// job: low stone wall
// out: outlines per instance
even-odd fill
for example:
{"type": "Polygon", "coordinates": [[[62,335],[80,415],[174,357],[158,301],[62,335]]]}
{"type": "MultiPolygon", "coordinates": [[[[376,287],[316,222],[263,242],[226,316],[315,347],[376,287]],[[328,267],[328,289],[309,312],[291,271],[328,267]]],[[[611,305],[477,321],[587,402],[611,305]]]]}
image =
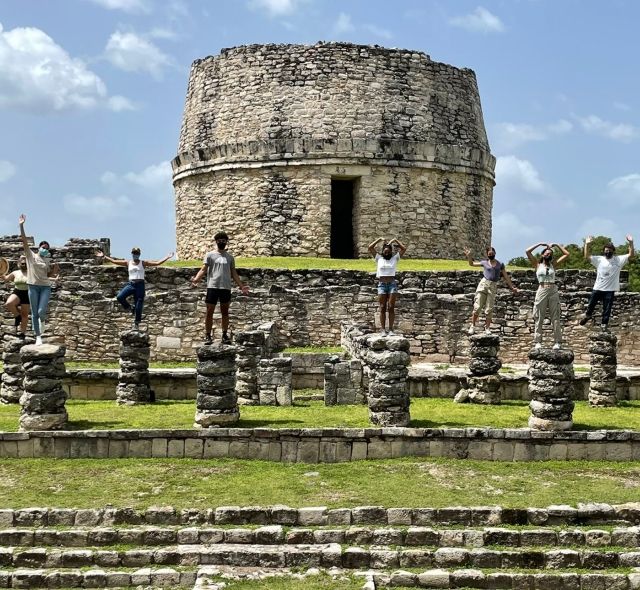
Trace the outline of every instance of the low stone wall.
{"type": "Polygon", "coordinates": [[[194,430],[133,430],[0,433],[0,457],[37,458],[41,457],[72,458],[232,458],[305,463],[331,463],[370,459],[386,459],[404,457],[422,457],[508,461],[583,460],[640,461],[640,432],[626,431],[576,431],[548,432],[525,429],[468,428],[408,428],[392,427],[357,429],[334,428],[318,429],[255,429],[225,428],[194,430]]]}

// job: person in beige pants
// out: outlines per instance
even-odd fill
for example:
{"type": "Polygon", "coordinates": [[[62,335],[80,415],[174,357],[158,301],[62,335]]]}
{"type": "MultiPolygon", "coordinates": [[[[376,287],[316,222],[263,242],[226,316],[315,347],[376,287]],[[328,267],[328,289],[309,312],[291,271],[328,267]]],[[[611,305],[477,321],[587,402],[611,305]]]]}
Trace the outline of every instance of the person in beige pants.
{"type": "Polygon", "coordinates": [[[556,283],[556,268],[562,264],[569,256],[569,252],[562,246],[558,244],[538,243],[527,249],[526,254],[533,268],[535,268],[539,285],[534,302],[533,316],[535,321],[534,343],[536,349],[542,348],[542,336],[544,319],[548,315],[552,326],[554,337],[553,349],[561,349],[562,335],[561,312],[559,295],[556,283]],[[559,248],[562,254],[554,263],[554,247],[559,248]],[[542,246],[544,248],[539,258],[534,257],[533,251],[542,246]]]}

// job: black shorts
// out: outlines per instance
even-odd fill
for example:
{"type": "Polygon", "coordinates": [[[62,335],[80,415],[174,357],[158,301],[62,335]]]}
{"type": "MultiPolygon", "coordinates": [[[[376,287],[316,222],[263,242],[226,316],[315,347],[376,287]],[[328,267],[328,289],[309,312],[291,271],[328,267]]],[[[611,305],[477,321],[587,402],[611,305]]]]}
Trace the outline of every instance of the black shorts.
{"type": "Polygon", "coordinates": [[[216,305],[218,301],[222,304],[229,303],[231,300],[231,290],[227,289],[207,288],[206,301],[207,304],[216,305]]]}
{"type": "Polygon", "coordinates": [[[20,303],[21,304],[29,304],[29,299],[28,290],[24,290],[14,289],[13,294],[19,297],[20,303]]]}

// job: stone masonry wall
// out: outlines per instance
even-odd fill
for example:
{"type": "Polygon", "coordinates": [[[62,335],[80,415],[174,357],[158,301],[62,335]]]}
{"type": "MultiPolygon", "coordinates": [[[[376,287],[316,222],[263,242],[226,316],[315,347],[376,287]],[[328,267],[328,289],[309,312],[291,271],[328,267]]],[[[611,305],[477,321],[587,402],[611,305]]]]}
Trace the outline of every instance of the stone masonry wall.
{"type": "Polygon", "coordinates": [[[223,227],[233,235],[236,253],[247,255],[329,255],[331,178],[357,179],[353,211],[354,255],[366,257],[366,244],[379,234],[399,234],[413,244],[407,255],[418,257],[451,257],[456,244],[466,244],[478,251],[490,240],[495,158],[490,154],[474,71],[434,62],[422,52],[338,43],[319,43],[315,45],[249,45],[224,50],[218,55],[195,61],[191,69],[177,158],[173,160],[178,253],[181,258],[199,258],[209,245],[204,237],[223,227]],[[224,207],[211,206],[224,201],[224,207]]]}

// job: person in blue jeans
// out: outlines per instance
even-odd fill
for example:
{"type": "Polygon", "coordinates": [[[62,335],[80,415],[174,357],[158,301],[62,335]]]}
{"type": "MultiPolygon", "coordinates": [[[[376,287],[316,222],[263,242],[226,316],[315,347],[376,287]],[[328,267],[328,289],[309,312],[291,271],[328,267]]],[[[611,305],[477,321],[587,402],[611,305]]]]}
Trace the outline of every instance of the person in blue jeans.
{"type": "Polygon", "coordinates": [[[37,253],[32,252],[26,235],[24,225],[27,217],[22,213],[19,218],[20,236],[22,243],[27,266],[27,282],[31,313],[32,327],[36,337],[36,345],[42,345],[42,336],[45,331],[45,325],[52,287],[52,280],[57,281],[59,277],[59,265],[52,263],[49,243],[45,240],[39,243],[37,253]]]}
{"type": "Polygon", "coordinates": [[[395,306],[398,290],[398,284],[396,280],[396,274],[397,264],[406,251],[407,247],[395,238],[386,243],[382,236],[368,246],[368,250],[376,262],[377,266],[376,276],[378,283],[379,314],[381,333],[394,336],[395,306]],[[383,243],[381,254],[377,250],[377,245],[383,243]],[[397,251],[394,255],[393,244],[397,244],[397,251]]]}
{"type": "Polygon", "coordinates": [[[166,257],[161,260],[155,261],[143,261],[140,257],[141,251],[139,247],[134,247],[131,252],[132,258],[129,260],[112,258],[106,255],[101,251],[96,252],[96,256],[104,259],[115,265],[127,267],[129,275],[129,280],[117,295],[117,300],[125,310],[129,311],[134,315],[133,328],[138,330],[141,322],[145,295],[145,267],[154,267],[159,266],[174,256],[173,252],[169,253],[166,257]],[[133,306],[128,302],[130,296],[133,296],[133,306]]]}

